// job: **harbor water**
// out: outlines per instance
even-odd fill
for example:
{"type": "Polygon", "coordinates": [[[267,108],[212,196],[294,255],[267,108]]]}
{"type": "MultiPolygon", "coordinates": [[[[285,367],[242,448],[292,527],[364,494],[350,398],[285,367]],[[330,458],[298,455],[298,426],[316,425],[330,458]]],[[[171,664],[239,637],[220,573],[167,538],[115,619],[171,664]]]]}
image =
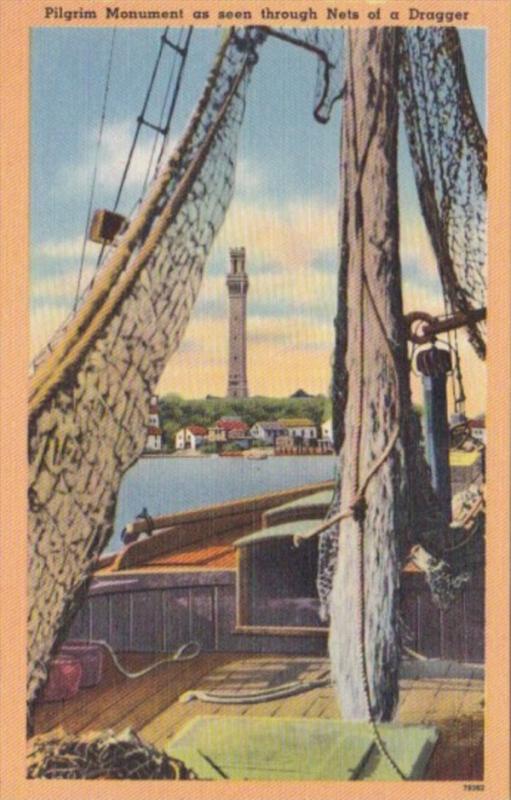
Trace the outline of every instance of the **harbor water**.
{"type": "Polygon", "coordinates": [[[252,460],[244,458],[198,457],[157,457],[141,458],[124,476],[118,498],[113,537],[105,548],[104,553],[114,552],[122,548],[121,533],[124,526],[133,521],[143,508],[153,517],[197,508],[236,499],[333,479],[335,464],[335,456],[288,456],[270,457],[264,460],[252,460]]]}

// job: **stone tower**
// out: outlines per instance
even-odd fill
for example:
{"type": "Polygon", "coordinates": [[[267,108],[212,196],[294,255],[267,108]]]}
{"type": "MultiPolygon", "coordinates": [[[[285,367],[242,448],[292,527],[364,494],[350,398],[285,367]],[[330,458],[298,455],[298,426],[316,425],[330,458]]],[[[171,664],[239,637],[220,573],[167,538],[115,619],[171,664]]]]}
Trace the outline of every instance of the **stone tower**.
{"type": "Polygon", "coordinates": [[[249,283],[245,270],[245,248],[230,249],[230,271],[227,276],[227,283],[229,298],[229,367],[227,397],[243,398],[248,396],[248,392],[246,368],[246,299],[249,283]]]}

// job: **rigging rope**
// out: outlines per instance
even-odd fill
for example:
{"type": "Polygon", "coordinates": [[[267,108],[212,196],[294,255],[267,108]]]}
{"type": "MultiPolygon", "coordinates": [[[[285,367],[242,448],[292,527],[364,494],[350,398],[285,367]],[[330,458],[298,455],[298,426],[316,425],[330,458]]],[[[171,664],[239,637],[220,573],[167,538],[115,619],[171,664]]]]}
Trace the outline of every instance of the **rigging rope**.
{"type": "MultiPolygon", "coordinates": [[[[178,57],[175,50],[173,50],[173,56],[165,93],[157,126],[161,131],[163,122],[165,111],[169,96],[178,57]]],[[[154,130],[153,142],[143,183],[140,195],[141,198],[145,193],[149,179],[152,170],[152,166],[159,134],[160,130],[154,130]]],[[[179,47],[182,39],[183,29],[180,29],[177,43],[177,47],[179,47]]]]}
{"type": "Polygon", "coordinates": [[[104,126],[109,92],[116,32],[116,28],[113,28],[112,33],[109,54],[103,101],[98,136],[96,145],[94,166],[85,227],[80,260],[76,292],[72,311],[76,311],[80,297],[81,282],[90,225],[96,184],[98,165],[104,126]]]}
{"type": "MultiPolygon", "coordinates": [[[[454,357],[454,367],[451,373],[451,380],[453,399],[453,408],[456,413],[463,413],[466,398],[464,388],[457,328],[452,331],[448,330],[447,333],[448,346],[452,350],[454,357]],[[451,342],[454,338],[454,344],[451,342]]],[[[453,313],[453,307],[445,287],[446,286],[442,286],[445,316],[447,317],[453,313]]]]}
{"type": "Polygon", "coordinates": [[[164,129],[165,131],[159,154],[156,163],[155,172],[157,172],[161,163],[168,141],[172,121],[180,89],[183,74],[188,55],[191,38],[193,31],[193,27],[189,27],[184,45],[181,49],[181,60],[171,101],[164,129]]]}

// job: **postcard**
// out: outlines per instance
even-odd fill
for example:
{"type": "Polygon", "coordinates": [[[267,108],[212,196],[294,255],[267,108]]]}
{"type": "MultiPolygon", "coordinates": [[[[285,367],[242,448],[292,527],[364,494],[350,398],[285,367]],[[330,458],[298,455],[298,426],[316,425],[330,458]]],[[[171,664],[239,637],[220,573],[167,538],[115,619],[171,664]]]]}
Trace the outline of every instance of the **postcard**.
{"type": "Polygon", "coordinates": [[[509,316],[510,54],[508,0],[398,2],[253,0],[63,4],[7,0],[2,7],[2,473],[2,798],[168,797],[408,798],[509,798],[509,316]]]}

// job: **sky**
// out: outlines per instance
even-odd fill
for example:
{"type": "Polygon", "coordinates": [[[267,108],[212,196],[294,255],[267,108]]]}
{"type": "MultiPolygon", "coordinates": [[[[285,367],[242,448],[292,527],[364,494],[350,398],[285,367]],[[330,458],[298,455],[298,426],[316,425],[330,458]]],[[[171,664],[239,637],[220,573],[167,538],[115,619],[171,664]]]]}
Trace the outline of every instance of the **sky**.
{"type": "MultiPolygon", "coordinates": [[[[316,64],[313,55],[271,38],[263,47],[252,78],[239,146],[234,198],[208,260],[201,292],[181,346],[167,365],[159,385],[158,393],[176,392],[184,397],[225,396],[227,383],[228,301],[225,281],[231,247],[245,246],[250,284],[248,296],[248,378],[250,395],[287,396],[297,389],[326,394],[330,385],[337,274],[337,240],[340,110],[338,104],[328,125],[319,125],[312,117],[316,64]]],[[[32,353],[36,354],[73,307],[100,122],[108,60],[112,52],[112,68],[93,207],[111,209],[152,71],[162,29],[116,29],[112,47],[112,29],[33,29],[31,47],[31,307],[32,353]]],[[[404,309],[442,313],[441,293],[434,259],[419,209],[406,143],[401,130],[398,164],[404,309]]],[[[195,30],[171,133],[171,141],[178,140],[201,92],[220,39],[219,29],[195,30]]],[[[469,80],[481,121],[485,119],[485,31],[462,31],[462,37],[469,80]]],[[[484,410],[485,370],[464,340],[460,343],[470,414],[484,410]]],[[[148,132],[140,139],[119,211],[128,215],[144,181],[153,140],[148,132]]],[[[167,49],[147,117],[157,120],[171,53],[167,49]]],[[[87,244],[82,289],[91,277],[97,257],[97,245],[87,244]]],[[[418,380],[412,377],[413,396],[420,403],[418,380]]],[[[171,32],[175,42],[181,31],[171,32]]]]}

